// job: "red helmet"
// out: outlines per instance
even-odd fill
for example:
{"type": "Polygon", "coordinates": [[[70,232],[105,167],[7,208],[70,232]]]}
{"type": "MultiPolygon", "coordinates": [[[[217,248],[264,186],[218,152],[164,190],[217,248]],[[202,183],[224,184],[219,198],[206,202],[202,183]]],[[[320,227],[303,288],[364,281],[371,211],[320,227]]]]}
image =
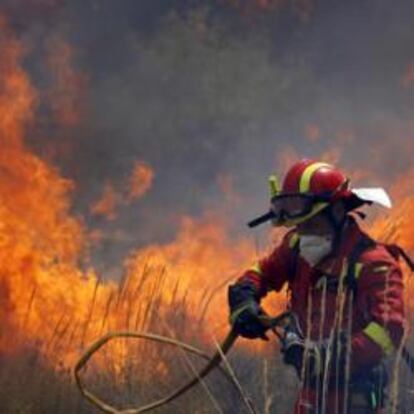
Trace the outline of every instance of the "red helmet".
{"type": "Polygon", "coordinates": [[[305,159],[293,165],[289,170],[285,177],[280,191],[274,183],[272,186],[272,191],[271,210],[274,215],[273,221],[274,225],[294,226],[307,220],[323,210],[337,200],[347,198],[351,196],[349,188],[349,181],[343,173],[331,165],[326,163],[305,159]]]}
{"type": "Polygon", "coordinates": [[[386,207],[391,207],[391,201],[387,193],[381,188],[371,188],[349,189],[349,179],[339,170],[330,164],[305,159],[298,162],[291,167],[284,178],[281,189],[275,176],[269,178],[271,193],[271,208],[269,212],[250,222],[248,226],[253,227],[271,219],[275,226],[294,226],[307,220],[328,207],[337,200],[343,200],[346,210],[350,211],[365,204],[377,203],[386,207]]]}
{"type": "Polygon", "coordinates": [[[326,163],[313,161],[313,160],[304,159],[292,166],[287,173],[284,179],[281,194],[311,194],[316,195],[329,194],[336,199],[351,195],[348,186],[349,180],[342,172],[331,165],[326,163]]]}

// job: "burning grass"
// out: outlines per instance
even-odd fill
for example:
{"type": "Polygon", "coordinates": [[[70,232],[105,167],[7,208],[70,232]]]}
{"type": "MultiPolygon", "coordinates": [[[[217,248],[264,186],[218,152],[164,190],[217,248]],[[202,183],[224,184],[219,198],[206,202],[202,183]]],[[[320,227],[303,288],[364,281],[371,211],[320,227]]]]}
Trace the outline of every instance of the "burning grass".
{"type": "MultiPolygon", "coordinates": [[[[102,349],[94,358],[83,375],[92,390],[116,406],[137,406],[161,397],[193,375],[205,363],[171,347],[147,341],[132,341],[118,340],[102,349]]],[[[78,337],[76,342],[70,335],[66,335],[67,329],[56,327],[51,337],[45,342],[24,346],[20,344],[16,353],[3,355],[0,382],[2,386],[2,396],[0,400],[0,413],[86,413],[95,412],[89,404],[83,400],[74,385],[72,374],[62,358],[65,349],[82,350],[83,336],[78,337]]],[[[143,286],[150,277],[154,281],[153,290],[154,294],[149,301],[138,293],[135,301],[145,300],[146,304],[141,308],[139,322],[136,326],[124,318],[124,328],[157,333],[171,337],[175,337],[213,352],[214,348],[212,332],[195,322],[188,297],[179,293],[178,287],[167,306],[162,304],[160,292],[166,288],[164,270],[153,270],[139,275],[139,281],[143,286]],[[207,336],[211,340],[206,343],[207,336]]],[[[287,396],[294,391],[294,376],[281,375],[281,366],[276,354],[276,344],[267,345],[267,352],[254,353],[244,347],[239,347],[230,354],[229,361],[247,394],[252,397],[262,413],[264,405],[281,406],[287,414],[291,399],[287,396]]],[[[216,371],[199,387],[170,405],[157,412],[203,413],[220,412],[248,412],[236,392],[216,371]]],[[[85,332],[91,320],[87,319],[79,330],[85,332]]],[[[127,316],[121,303],[118,308],[121,315],[127,316]]],[[[91,298],[90,309],[94,308],[91,298]]]]}
{"type": "MultiPolygon", "coordinates": [[[[71,371],[61,359],[63,350],[74,349],[80,351],[83,344],[73,340],[73,335],[65,335],[65,329],[56,328],[53,335],[45,343],[19,344],[18,352],[2,354],[0,382],[1,387],[0,412],[11,414],[18,413],[88,413],[95,412],[88,402],[83,400],[74,385],[71,371]]],[[[140,405],[161,397],[193,375],[204,363],[173,348],[146,341],[130,341],[120,340],[108,346],[96,355],[83,376],[92,390],[115,405],[124,407],[140,405]]],[[[245,392],[253,399],[259,413],[290,413],[298,384],[292,371],[281,364],[276,343],[259,343],[255,352],[243,345],[242,339],[229,356],[230,363],[245,392]]],[[[142,316],[136,330],[154,332],[171,337],[175,337],[213,352],[214,348],[212,334],[207,325],[199,325],[194,322],[192,307],[185,295],[180,295],[178,288],[167,307],[161,304],[159,293],[154,295],[142,310],[142,316]]],[[[204,413],[221,412],[225,413],[248,412],[240,397],[216,371],[200,386],[172,404],[157,410],[161,413],[204,413]]],[[[400,400],[407,409],[413,404],[410,392],[412,381],[404,367],[400,373],[400,400]]],[[[165,286],[165,278],[160,270],[147,273],[140,273],[139,279],[142,284],[150,277],[156,280],[153,287],[154,292],[161,292],[165,286]]],[[[87,319],[79,331],[87,331],[89,323],[87,319]]],[[[126,317],[123,306],[118,306],[119,312],[126,317]]],[[[137,301],[146,299],[138,294],[137,301]]],[[[125,319],[125,327],[132,324],[125,319]]]]}

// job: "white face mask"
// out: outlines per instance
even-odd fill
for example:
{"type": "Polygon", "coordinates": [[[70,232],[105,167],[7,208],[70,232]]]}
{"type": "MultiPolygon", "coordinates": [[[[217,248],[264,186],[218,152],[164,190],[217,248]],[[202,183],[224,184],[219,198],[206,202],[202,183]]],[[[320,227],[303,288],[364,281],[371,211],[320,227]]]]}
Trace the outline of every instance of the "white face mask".
{"type": "Polygon", "coordinates": [[[313,266],[320,262],[323,258],[329,254],[332,250],[333,239],[329,236],[311,235],[302,235],[299,242],[300,256],[310,264],[310,266],[313,266]]]}

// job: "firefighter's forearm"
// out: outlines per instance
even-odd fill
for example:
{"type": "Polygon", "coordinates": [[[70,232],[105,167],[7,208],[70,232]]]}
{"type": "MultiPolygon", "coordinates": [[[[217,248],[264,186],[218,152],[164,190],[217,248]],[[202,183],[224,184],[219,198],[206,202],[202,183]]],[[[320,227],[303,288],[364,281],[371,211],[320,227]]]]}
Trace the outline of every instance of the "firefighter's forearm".
{"type": "Polygon", "coordinates": [[[378,364],[383,358],[392,355],[400,345],[403,337],[405,320],[404,311],[402,274],[400,268],[394,263],[381,259],[366,266],[362,274],[360,282],[360,295],[358,295],[358,305],[361,311],[367,313],[368,322],[361,331],[354,334],[352,340],[352,364],[355,369],[362,369],[367,366],[378,364]]]}
{"type": "Polygon", "coordinates": [[[228,300],[230,308],[233,311],[239,308],[245,304],[249,302],[254,301],[258,303],[260,301],[260,297],[257,286],[248,279],[242,278],[234,284],[229,287],[228,296],[228,300]]]}
{"type": "Polygon", "coordinates": [[[245,285],[250,286],[250,292],[254,296],[256,300],[260,300],[264,296],[265,296],[268,289],[267,283],[265,278],[263,277],[261,273],[256,270],[252,268],[249,269],[238,279],[237,284],[245,285]]]}

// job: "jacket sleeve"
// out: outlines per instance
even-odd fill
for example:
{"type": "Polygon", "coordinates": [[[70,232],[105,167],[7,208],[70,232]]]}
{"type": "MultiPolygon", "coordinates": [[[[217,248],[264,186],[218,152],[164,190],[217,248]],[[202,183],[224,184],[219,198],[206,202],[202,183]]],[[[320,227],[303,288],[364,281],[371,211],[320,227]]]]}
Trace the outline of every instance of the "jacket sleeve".
{"type": "Polygon", "coordinates": [[[382,247],[376,251],[369,253],[361,264],[361,273],[358,279],[358,288],[356,300],[358,311],[365,314],[366,326],[361,330],[353,335],[351,342],[352,358],[351,371],[356,372],[364,368],[378,364],[383,357],[391,354],[400,346],[404,333],[405,320],[403,294],[403,280],[402,273],[397,261],[382,247]]]}
{"type": "Polygon", "coordinates": [[[255,290],[257,299],[264,297],[268,291],[275,290],[280,291],[285,283],[289,280],[290,273],[294,267],[295,258],[293,253],[299,240],[296,232],[290,232],[286,234],[281,243],[271,254],[259,260],[250,268],[245,271],[243,275],[239,278],[237,283],[247,283],[252,285],[255,290]]]}

